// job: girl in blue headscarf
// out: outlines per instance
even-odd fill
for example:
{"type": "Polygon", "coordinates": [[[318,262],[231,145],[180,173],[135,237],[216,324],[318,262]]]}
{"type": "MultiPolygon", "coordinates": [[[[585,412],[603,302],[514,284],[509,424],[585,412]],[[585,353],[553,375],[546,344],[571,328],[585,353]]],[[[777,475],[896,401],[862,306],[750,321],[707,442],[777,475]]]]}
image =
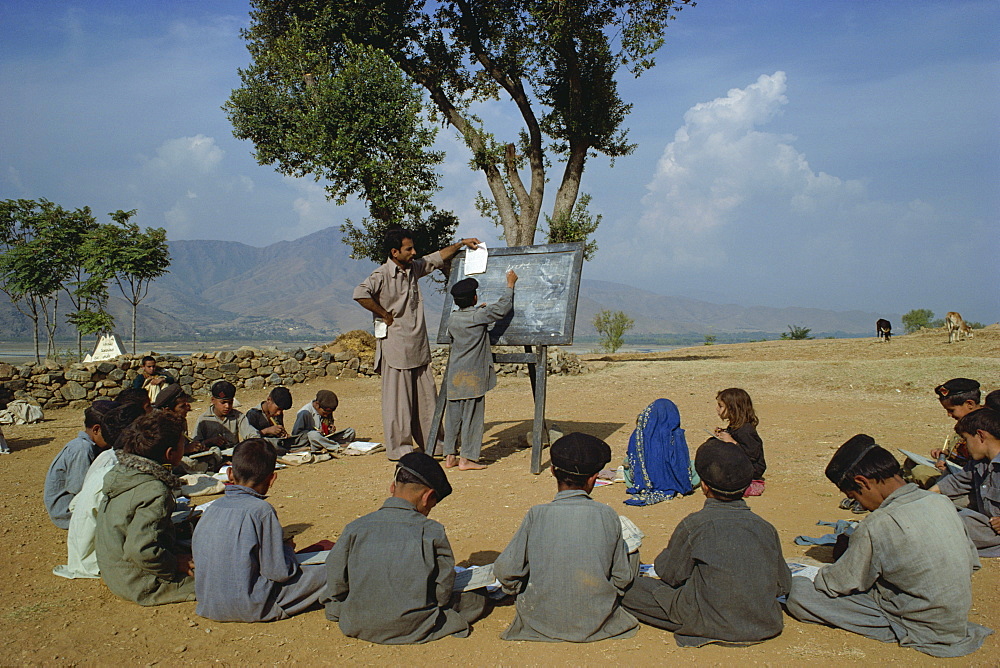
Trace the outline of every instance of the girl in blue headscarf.
{"type": "Polygon", "coordinates": [[[680,416],[676,405],[668,399],[657,399],[639,414],[637,425],[629,440],[626,460],[631,476],[632,485],[626,492],[634,497],[624,502],[630,505],[649,505],[693,492],[690,474],[690,459],[684,431],[680,426],[680,416]]]}

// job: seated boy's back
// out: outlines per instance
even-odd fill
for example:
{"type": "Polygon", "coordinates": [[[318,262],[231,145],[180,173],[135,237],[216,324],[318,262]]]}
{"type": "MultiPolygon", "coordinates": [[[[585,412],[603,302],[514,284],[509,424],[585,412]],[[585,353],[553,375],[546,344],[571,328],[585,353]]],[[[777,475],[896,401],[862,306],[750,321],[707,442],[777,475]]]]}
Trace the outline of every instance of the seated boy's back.
{"type": "Polygon", "coordinates": [[[348,524],[333,547],[327,560],[328,598],[326,605],[326,618],[337,621],[344,635],[382,644],[407,644],[427,642],[450,635],[467,636],[470,622],[478,615],[456,609],[453,602],[454,557],[443,526],[425,514],[452,490],[439,464],[423,453],[409,453],[401,457],[392,494],[380,509],[348,524]],[[437,496],[429,506],[403,498],[400,487],[419,487],[420,483],[400,482],[415,471],[429,484],[422,487],[437,496]],[[428,480],[428,471],[436,477],[428,480]]]}
{"type": "Polygon", "coordinates": [[[638,624],[635,618],[619,606],[618,599],[634,578],[617,513],[607,505],[594,501],[589,495],[598,472],[611,458],[610,448],[603,442],[591,436],[575,433],[561,438],[552,445],[551,456],[559,490],[553,502],[531,508],[514,537],[494,564],[494,572],[507,593],[517,593],[517,614],[511,625],[501,636],[504,640],[525,640],[586,642],[634,635],[638,624]]]}
{"type": "Polygon", "coordinates": [[[68,529],[72,513],[69,506],[76,494],[80,492],[89,467],[102,450],[108,447],[100,431],[100,419],[113,405],[110,401],[96,402],[84,412],[84,421],[85,429],[65,445],[53,460],[46,475],[44,486],[44,502],[51,520],[59,528],[68,529]]]}
{"type": "Polygon", "coordinates": [[[199,522],[193,537],[193,553],[196,570],[197,614],[214,620],[251,622],[284,619],[305,609],[317,601],[326,579],[324,566],[299,566],[291,545],[284,544],[282,528],[274,508],[263,497],[273,482],[277,454],[273,446],[265,439],[252,439],[239,443],[234,450],[232,466],[229,470],[231,484],[227,486],[224,497],[214,502],[199,522]]]}
{"type": "Polygon", "coordinates": [[[676,528],[667,547],[653,563],[658,578],[638,578],[623,599],[622,605],[645,623],[674,632],[679,646],[699,646],[712,642],[754,643],[779,635],[783,628],[782,611],[776,597],[788,594],[791,584],[791,574],[783,558],[776,530],[767,522],[753,513],[741,497],[752,481],[754,471],[751,461],[740,447],[713,438],[699,447],[695,459],[695,468],[701,479],[701,488],[706,497],[704,508],[684,518],[676,528]]]}

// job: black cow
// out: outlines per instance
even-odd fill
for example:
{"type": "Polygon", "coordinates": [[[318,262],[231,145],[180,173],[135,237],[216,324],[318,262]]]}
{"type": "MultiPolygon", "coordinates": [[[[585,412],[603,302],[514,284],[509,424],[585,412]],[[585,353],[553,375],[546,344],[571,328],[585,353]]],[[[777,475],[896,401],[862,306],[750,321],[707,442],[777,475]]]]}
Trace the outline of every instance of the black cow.
{"type": "Polygon", "coordinates": [[[878,319],[876,324],[877,338],[884,340],[886,343],[890,342],[892,332],[891,331],[891,322],[885,319],[878,319]]]}

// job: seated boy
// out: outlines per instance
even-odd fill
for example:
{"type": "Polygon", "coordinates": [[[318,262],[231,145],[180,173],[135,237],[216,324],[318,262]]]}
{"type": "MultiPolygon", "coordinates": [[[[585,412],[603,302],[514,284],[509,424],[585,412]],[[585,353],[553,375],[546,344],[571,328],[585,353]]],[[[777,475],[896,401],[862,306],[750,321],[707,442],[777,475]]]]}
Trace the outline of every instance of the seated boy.
{"type": "Polygon", "coordinates": [[[274,509],[264,498],[276,478],[275,467],[277,452],[272,444],[262,438],[243,441],[235,447],[224,497],[214,502],[197,524],[193,538],[193,553],[196,571],[197,614],[218,621],[258,622],[284,619],[305,610],[318,601],[326,582],[326,570],[322,564],[299,566],[291,544],[284,543],[282,529],[274,509]]]}
{"type": "MultiPolygon", "coordinates": [[[[917,464],[908,458],[904,460],[902,467],[902,476],[906,482],[913,482],[922,488],[927,489],[933,485],[950,470],[943,460],[946,458],[960,465],[964,465],[968,459],[965,443],[954,431],[949,431],[942,448],[935,448],[930,451],[930,457],[936,460],[935,468],[921,464],[917,464]]],[[[980,384],[975,380],[963,378],[954,378],[934,388],[936,396],[949,417],[957,421],[969,413],[980,408],[980,384]]]]}
{"type": "Polygon", "coordinates": [[[257,407],[249,409],[245,415],[251,426],[259,431],[262,437],[283,438],[289,435],[283,424],[283,412],[292,407],[292,397],[290,392],[287,388],[279,386],[272,389],[265,400],[257,407]]]}
{"type": "Polygon", "coordinates": [[[590,642],[610,638],[632,637],[638,629],[637,619],[620,607],[620,598],[634,578],[618,514],[607,505],[595,501],[589,496],[599,472],[611,459],[611,448],[600,439],[581,433],[572,433],[558,439],[551,447],[552,472],[557,482],[557,493],[553,502],[531,507],[513,538],[494,564],[494,573],[506,593],[517,595],[515,619],[500,638],[511,640],[590,642]]]}
{"type": "Polygon", "coordinates": [[[978,649],[991,630],[967,621],[972,602],[971,574],[980,564],[954,505],[942,496],[903,482],[896,459],[867,435],[859,434],[849,440],[836,451],[824,473],[842,492],[871,511],[850,536],[848,548],[835,563],[822,566],[813,580],[794,576],[786,607],[791,616],[801,621],[831,625],[883,642],[895,642],[936,657],[961,657],[978,649]]]}
{"type": "Polygon", "coordinates": [[[967,531],[980,557],[1000,557],[1000,413],[988,408],[984,408],[967,414],[955,424],[955,432],[963,439],[972,462],[962,471],[942,478],[931,490],[946,495],[953,501],[962,503],[959,513],[967,531]]]}
{"type": "Polygon", "coordinates": [[[99,505],[95,540],[98,564],[102,578],[111,591],[120,597],[146,606],[194,600],[195,594],[192,557],[177,546],[171,515],[175,509],[174,489],[180,486],[180,481],[166,469],[164,465],[177,466],[184,451],[184,422],[177,417],[161,410],[138,418],[119,437],[122,447],[117,463],[105,477],[104,490],[105,498],[99,505]]]}
{"type": "Polygon", "coordinates": [[[440,464],[427,454],[413,452],[400,457],[388,498],[380,509],[348,524],[330,552],[327,561],[327,581],[326,618],[338,622],[344,635],[382,644],[417,644],[453,635],[464,638],[469,634],[470,626],[484,611],[486,598],[475,591],[453,596],[455,560],[443,526],[427,517],[432,509],[451,493],[452,489],[440,464]]]}
{"type": "Polygon", "coordinates": [[[67,564],[58,566],[52,570],[54,574],[68,579],[85,578],[99,578],[100,574],[96,556],[95,541],[98,507],[104,496],[103,492],[104,478],[108,471],[118,463],[117,456],[121,446],[119,436],[132,422],[145,413],[140,403],[116,405],[101,417],[101,432],[105,440],[111,447],[100,453],[88,469],[81,488],[70,504],[71,517],[67,537],[67,564]]]}
{"type": "Polygon", "coordinates": [[[321,447],[328,450],[336,451],[344,444],[353,441],[355,437],[355,430],[349,427],[339,431],[335,431],[335,422],[333,415],[339,404],[339,400],[336,394],[329,390],[319,390],[314,400],[306,404],[298,411],[292,431],[293,436],[307,435],[310,443],[317,449],[321,447]]]}
{"type": "Polygon", "coordinates": [[[219,380],[212,385],[210,407],[196,420],[194,440],[208,447],[216,447],[225,448],[247,439],[260,437],[260,433],[252,427],[243,413],[233,407],[236,389],[229,381],[219,380]]]}
{"type": "Polygon", "coordinates": [[[53,460],[46,475],[44,486],[44,503],[51,520],[59,528],[68,529],[71,515],[70,504],[75,495],[81,490],[85,476],[91,464],[101,451],[109,447],[102,434],[100,421],[103,414],[115,406],[109,401],[97,401],[84,411],[84,430],[79,432],[77,436],[66,444],[53,460]]]}
{"type": "Polygon", "coordinates": [[[131,388],[144,390],[148,393],[151,403],[157,400],[159,392],[165,387],[175,382],[172,376],[156,366],[155,358],[151,356],[146,356],[142,358],[139,373],[134,379],[131,388]]]}
{"type": "Polygon", "coordinates": [[[677,645],[684,647],[695,647],[714,642],[752,644],[779,635],[783,628],[782,610],[776,598],[789,592],[791,575],[782,555],[778,534],[772,525],[751,511],[743,498],[743,493],[753,480],[753,465],[741,447],[712,438],[699,447],[695,456],[695,466],[706,501],[702,509],[684,518],[676,527],[665,550],[655,559],[654,568],[658,578],[638,577],[623,599],[622,605],[644,623],[674,632],[677,645]]]}
{"type": "Polygon", "coordinates": [[[464,278],[452,286],[451,293],[459,309],[450,315],[448,333],[452,342],[445,386],[447,408],[444,431],[444,450],[447,468],[458,466],[459,470],[474,470],[487,468],[478,462],[481,451],[484,428],[485,393],[496,385],[496,375],[493,366],[488,327],[508,315],[513,309],[513,290],[518,276],[511,269],[506,274],[507,289],[496,303],[480,308],[476,308],[478,283],[474,278],[464,278]],[[461,447],[457,458],[459,436],[461,436],[461,447]]]}

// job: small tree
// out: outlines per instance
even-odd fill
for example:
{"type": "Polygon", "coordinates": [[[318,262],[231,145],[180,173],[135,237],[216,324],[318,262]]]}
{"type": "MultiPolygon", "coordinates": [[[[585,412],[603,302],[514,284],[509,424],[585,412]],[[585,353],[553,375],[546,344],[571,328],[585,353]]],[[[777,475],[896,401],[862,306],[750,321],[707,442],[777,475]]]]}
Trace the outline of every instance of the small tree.
{"type": "Polygon", "coordinates": [[[620,348],[623,342],[624,333],[634,326],[634,320],[630,318],[622,311],[613,311],[603,310],[595,316],[593,324],[600,337],[599,345],[604,352],[614,353],[620,348]]]}
{"type": "Polygon", "coordinates": [[[904,330],[907,334],[915,332],[924,327],[931,327],[934,316],[933,312],[928,309],[913,309],[902,316],[902,321],[904,325],[904,330]]]}
{"type": "Polygon", "coordinates": [[[812,329],[796,325],[797,326],[788,325],[789,331],[781,334],[781,339],[786,340],[809,340],[815,338],[809,335],[812,329]]]}
{"type": "Polygon", "coordinates": [[[114,223],[100,226],[87,240],[85,251],[88,271],[99,280],[114,280],[125,298],[132,306],[132,354],[136,352],[136,325],[138,304],[146,297],[150,285],[153,280],[167,273],[170,262],[165,230],[161,228],[148,228],[144,231],[130,219],[136,214],[136,210],[126,211],[119,210],[109,214],[114,223]]]}
{"type": "Polygon", "coordinates": [[[715,344],[717,340],[717,336],[709,334],[710,335],[705,335],[704,340],[704,346],[710,346],[715,344]]]}

